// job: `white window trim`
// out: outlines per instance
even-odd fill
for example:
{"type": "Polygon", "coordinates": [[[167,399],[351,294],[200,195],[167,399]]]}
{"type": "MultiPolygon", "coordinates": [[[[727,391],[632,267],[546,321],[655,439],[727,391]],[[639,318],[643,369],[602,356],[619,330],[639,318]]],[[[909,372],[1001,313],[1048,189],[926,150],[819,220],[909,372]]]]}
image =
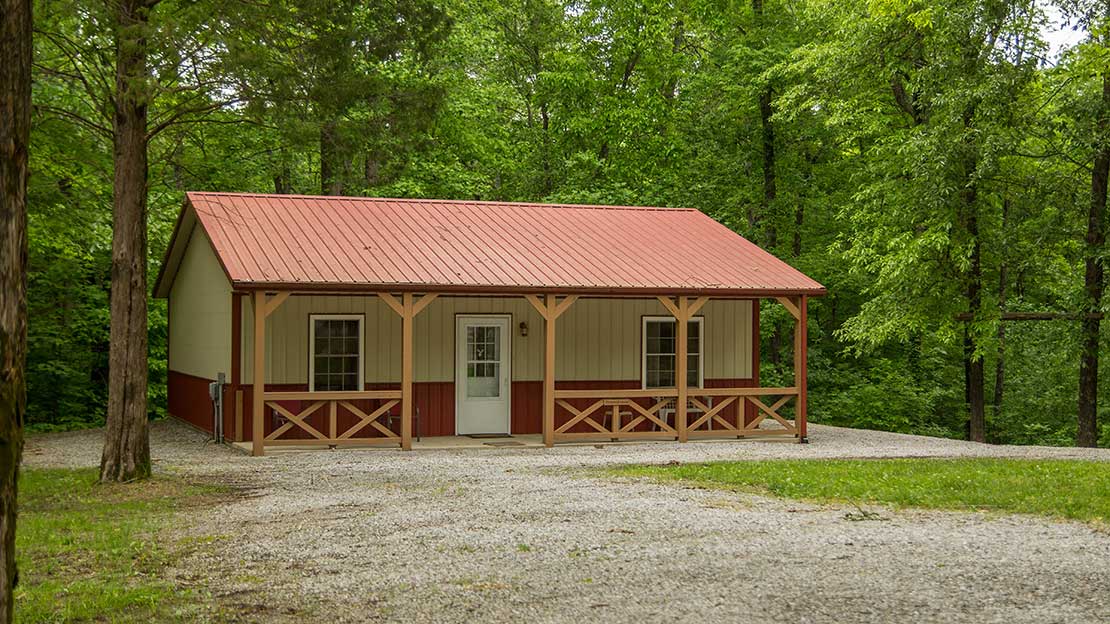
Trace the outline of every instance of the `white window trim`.
{"type": "MultiPolygon", "coordinates": [[[[641,389],[648,389],[646,382],[647,372],[646,368],[647,356],[646,342],[647,338],[647,326],[649,322],[677,322],[673,316],[643,316],[642,320],[641,337],[641,389]]],[[[704,316],[694,316],[689,321],[696,323],[698,328],[699,348],[699,363],[698,388],[704,388],[705,361],[704,316]]],[[[677,343],[676,345],[676,365],[677,363],[677,343]]]]}
{"type": "Polygon", "coordinates": [[[358,391],[364,390],[365,384],[364,364],[365,360],[365,348],[364,315],[360,314],[309,314],[309,341],[308,345],[309,373],[309,392],[315,392],[315,377],[314,373],[315,349],[315,321],[320,320],[354,320],[358,322],[359,351],[358,356],[358,391]]]}

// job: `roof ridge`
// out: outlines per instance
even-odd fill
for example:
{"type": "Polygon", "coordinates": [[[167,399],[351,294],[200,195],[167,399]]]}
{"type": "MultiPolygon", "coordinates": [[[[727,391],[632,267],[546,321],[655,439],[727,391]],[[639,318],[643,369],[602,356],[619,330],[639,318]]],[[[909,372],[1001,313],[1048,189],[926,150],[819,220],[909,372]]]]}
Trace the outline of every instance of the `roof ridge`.
{"type": "Polygon", "coordinates": [[[526,206],[546,208],[647,211],[673,211],[702,212],[698,209],[687,207],[641,206],[531,202],[491,200],[469,200],[430,198],[407,198],[347,196],[235,192],[186,191],[188,197],[203,196],[250,197],[273,199],[303,199],[364,202],[421,202],[425,203],[500,206],[526,206]]]}

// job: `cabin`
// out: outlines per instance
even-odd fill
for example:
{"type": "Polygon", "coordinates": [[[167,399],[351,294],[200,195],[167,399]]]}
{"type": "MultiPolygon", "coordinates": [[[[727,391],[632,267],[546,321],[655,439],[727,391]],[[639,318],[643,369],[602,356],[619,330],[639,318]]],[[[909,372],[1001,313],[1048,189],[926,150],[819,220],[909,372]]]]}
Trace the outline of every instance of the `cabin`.
{"type": "Polygon", "coordinates": [[[168,299],[168,402],[170,415],[236,442],[249,442],[252,455],[280,446],[396,445],[407,450],[416,439],[436,436],[533,435],[547,447],[561,442],[785,436],[805,442],[807,301],[826,292],[820,284],[696,209],[189,192],[154,287],[155,297],[168,299]],[[795,383],[790,387],[761,387],[759,365],[760,299],[777,300],[794,319],[795,383]],[[222,408],[217,422],[208,385],[219,378],[222,408]]]}

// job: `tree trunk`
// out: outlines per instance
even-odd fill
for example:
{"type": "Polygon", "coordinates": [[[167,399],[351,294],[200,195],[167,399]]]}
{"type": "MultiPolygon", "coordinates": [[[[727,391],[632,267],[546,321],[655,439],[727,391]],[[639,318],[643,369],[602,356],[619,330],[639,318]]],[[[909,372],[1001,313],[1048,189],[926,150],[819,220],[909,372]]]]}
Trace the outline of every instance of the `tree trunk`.
{"type": "MultiPolygon", "coordinates": [[[[999,320],[997,331],[997,358],[995,370],[994,391],[993,397],[994,411],[996,418],[1000,416],[1003,402],[1004,392],[1005,344],[1005,324],[999,320]]],[[[1005,311],[1007,301],[1008,271],[1007,261],[1003,259],[1000,264],[999,271],[998,304],[1000,315],[1005,311]]],[[[1008,231],[1008,226],[1010,207],[1010,200],[1005,198],[1002,205],[1002,226],[1004,246],[1008,231]]]]}
{"type": "Polygon", "coordinates": [[[771,210],[777,195],[777,190],[775,170],[776,161],[775,144],[775,133],[771,118],[773,114],[772,91],[769,85],[766,90],[760,95],[759,102],[760,115],[762,128],[763,172],[763,199],[761,205],[761,214],[749,218],[750,224],[754,228],[761,221],[766,224],[766,240],[769,250],[773,251],[777,245],[777,231],[773,219],[768,219],[771,210]]]}
{"type": "Polygon", "coordinates": [[[101,464],[100,481],[129,481],[150,476],[150,461],[147,406],[148,354],[147,343],[147,187],[148,165],[147,107],[149,97],[146,30],[153,3],[124,0],[118,5],[116,43],[116,86],[114,120],[114,188],[112,260],[110,307],[109,393],[105,442],[101,464]]]}
{"type": "Polygon", "coordinates": [[[274,186],[274,192],[277,194],[290,194],[293,192],[292,185],[292,174],[284,146],[279,151],[280,163],[278,172],[274,174],[273,178],[274,186]]]}
{"type": "MultiPolygon", "coordinates": [[[[1092,169],[1092,188],[1086,237],[1085,281],[1084,286],[1086,310],[1089,314],[1099,312],[1104,291],[1104,268],[1102,256],[1106,241],[1106,212],[1108,181],[1110,177],[1110,138],[1106,135],[1110,127],[1110,73],[1103,76],[1103,92],[1098,123],[1099,135],[1096,142],[1096,151],[1092,169]]],[[[1079,380],[1077,446],[1094,447],[1098,441],[1097,404],[1098,384],[1098,362],[1100,338],[1100,319],[1090,314],[1082,322],[1081,354],[1079,380]]]]}
{"type": "Polygon", "coordinates": [[[0,0],[0,147],[0,559],[0,624],[12,622],[14,589],[18,579],[15,556],[18,475],[23,443],[22,431],[26,405],[25,369],[27,334],[26,279],[27,253],[26,218],[26,189],[28,177],[28,151],[31,103],[32,9],[30,0],[0,0]]]}
{"type": "Polygon", "coordinates": [[[321,195],[341,195],[343,191],[343,181],[337,171],[339,156],[339,151],[337,143],[337,124],[333,121],[327,121],[321,127],[320,136],[321,195]]]}
{"type": "MultiPolygon", "coordinates": [[[[965,342],[966,392],[969,409],[969,440],[977,442],[985,442],[984,360],[977,351],[973,333],[969,325],[965,330],[965,342]]],[[[964,208],[967,212],[965,224],[968,233],[972,240],[971,263],[967,287],[967,296],[970,313],[974,315],[979,313],[981,305],[982,275],[981,258],[981,247],[975,203],[976,199],[976,190],[972,187],[964,191],[964,208]]]]}

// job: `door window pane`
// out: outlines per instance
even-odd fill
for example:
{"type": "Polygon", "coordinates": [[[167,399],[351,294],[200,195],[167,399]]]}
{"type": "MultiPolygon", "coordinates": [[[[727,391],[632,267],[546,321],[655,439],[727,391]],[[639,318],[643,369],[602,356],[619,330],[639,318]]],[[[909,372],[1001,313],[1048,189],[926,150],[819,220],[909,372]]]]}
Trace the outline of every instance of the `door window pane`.
{"type": "Polygon", "coordinates": [[[467,326],[466,335],[467,371],[466,388],[467,398],[496,398],[501,396],[501,326],[481,326],[467,326]]]}

